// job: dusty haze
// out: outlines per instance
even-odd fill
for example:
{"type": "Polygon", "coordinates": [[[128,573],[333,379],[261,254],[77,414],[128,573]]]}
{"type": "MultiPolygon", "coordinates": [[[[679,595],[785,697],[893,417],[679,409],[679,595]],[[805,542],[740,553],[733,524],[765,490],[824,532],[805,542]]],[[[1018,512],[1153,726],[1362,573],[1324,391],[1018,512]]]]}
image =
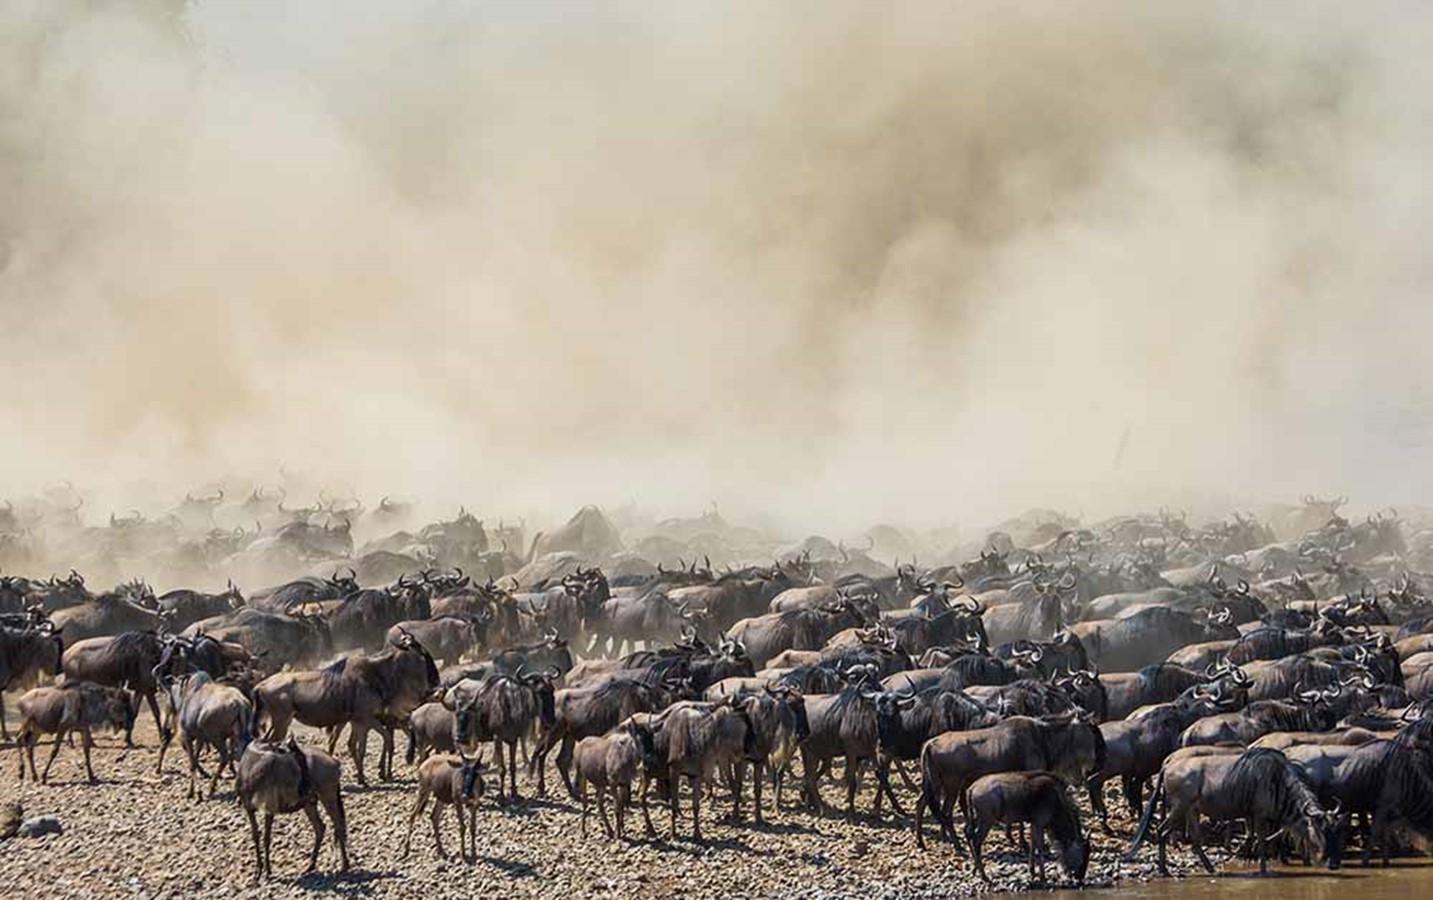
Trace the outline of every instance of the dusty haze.
{"type": "Polygon", "coordinates": [[[499,513],[634,501],[664,510],[758,510],[814,526],[991,518],[1036,502],[1090,515],[1168,499],[1246,500],[1340,490],[1374,505],[1433,496],[1433,370],[1427,360],[1433,139],[1426,5],[1055,3],[524,3],[396,0],[269,3],[13,0],[0,6],[0,333],[8,385],[0,406],[0,494],[67,477],[98,492],[101,507],[172,495],[228,472],[271,481],[282,464],[365,494],[402,494],[499,513]]]}

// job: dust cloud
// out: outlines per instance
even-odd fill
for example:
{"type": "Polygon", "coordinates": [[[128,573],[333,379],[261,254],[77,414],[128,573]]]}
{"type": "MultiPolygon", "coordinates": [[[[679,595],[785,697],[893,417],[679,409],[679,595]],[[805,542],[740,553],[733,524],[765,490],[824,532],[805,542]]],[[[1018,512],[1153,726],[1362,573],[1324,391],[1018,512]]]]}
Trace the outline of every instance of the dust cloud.
{"type": "Polygon", "coordinates": [[[231,4],[193,0],[12,0],[0,6],[0,338],[8,384],[0,410],[0,494],[67,478],[96,492],[100,509],[157,501],[229,473],[272,482],[280,467],[375,497],[387,493],[488,511],[564,513],[585,502],[762,512],[810,527],[987,520],[1037,502],[1088,516],[1169,499],[1228,504],[1332,489],[1375,505],[1433,495],[1433,372],[1428,361],[1433,106],[1425,41],[1433,14],[1421,4],[1016,2],[554,3],[385,0],[231,4]]]}

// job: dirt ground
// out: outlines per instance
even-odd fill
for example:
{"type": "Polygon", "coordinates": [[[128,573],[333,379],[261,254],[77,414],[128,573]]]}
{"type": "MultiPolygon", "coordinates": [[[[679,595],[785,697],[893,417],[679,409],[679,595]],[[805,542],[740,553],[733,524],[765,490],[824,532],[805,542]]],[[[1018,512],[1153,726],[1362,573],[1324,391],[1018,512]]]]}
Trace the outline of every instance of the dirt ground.
{"type": "MultiPolygon", "coordinates": [[[[101,736],[93,759],[100,784],[86,783],[79,748],[62,747],[47,786],[16,780],[18,752],[9,744],[0,754],[0,803],[19,800],[27,817],[54,813],[65,827],[63,835],[11,839],[0,846],[0,895],[36,897],[198,897],[414,896],[548,897],[601,896],[939,897],[1028,888],[1025,864],[996,831],[986,844],[993,889],[976,879],[967,857],[928,837],[929,851],[917,850],[907,820],[875,822],[865,815],[849,826],[835,810],[818,817],[796,807],[798,793],[788,784],[781,809],[762,827],[730,820],[725,790],[703,808],[704,846],[691,842],[686,803],[677,841],[666,840],[667,811],[653,803],[653,818],[663,839],[644,840],[638,814],[629,819],[629,842],[605,839],[594,813],[588,838],[579,834],[579,807],[565,797],[555,772],[548,775],[549,796],[501,808],[486,794],[479,817],[478,859],[471,863],[437,858],[427,815],[418,819],[410,858],[399,858],[415,790],[410,767],[398,761],[398,782],[363,788],[349,783],[352,763],[343,757],[353,870],[337,874],[337,850],[326,840],[317,874],[301,876],[313,837],[303,814],[280,818],[275,825],[273,881],[256,886],[247,823],[226,781],[215,800],[185,800],[187,764],[175,746],[156,775],[157,738],[152,721],[140,720],[135,748],[126,752],[119,737],[101,736]]],[[[1152,852],[1133,865],[1118,861],[1124,840],[1097,833],[1087,884],[1097,886],[1152,877],[1152,852]]],[[[455,853],[458,829],[449,810],[443,821],[445,848],[455,853]]],[[[858,808],[869,811],[873,779],[868,778],[858,808]]],[[[828,803],[841,800],[839,786],[829,782],[823,790],[828,803]]],[[[375,738],[367,762],[370,778],[375,775],[378,743],[375,738]]],[[[1046,870],[1052,881],[1064,877],[1053,861],[1046,870]]],[[[300,740],[319,740],[317,733],[299,728],[300,740]]],[[[1188,859],[1176,853],[1177,869],[1189,870],[1188,859]]]]}

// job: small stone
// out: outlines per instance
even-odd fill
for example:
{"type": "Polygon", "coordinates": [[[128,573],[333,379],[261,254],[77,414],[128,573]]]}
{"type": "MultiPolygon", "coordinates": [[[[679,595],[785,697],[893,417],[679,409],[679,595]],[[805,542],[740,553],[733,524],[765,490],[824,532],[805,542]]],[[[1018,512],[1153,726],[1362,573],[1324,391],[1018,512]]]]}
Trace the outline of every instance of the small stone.
{"type": "Polygon", "coordinates": [[[54,815],[41,815],[24,821],[19,827],[17,832],[18,836],[28,838],[39,837],[51,834],[63,834],[63,828],[58,817],[54,815]]]}

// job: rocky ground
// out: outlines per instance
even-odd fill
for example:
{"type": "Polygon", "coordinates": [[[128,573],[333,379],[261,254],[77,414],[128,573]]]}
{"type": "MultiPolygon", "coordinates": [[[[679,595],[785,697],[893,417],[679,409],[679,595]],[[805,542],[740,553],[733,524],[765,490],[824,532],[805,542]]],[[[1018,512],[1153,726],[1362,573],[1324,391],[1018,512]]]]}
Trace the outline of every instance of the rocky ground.
{"type": "MultiPolygon", "coordinates": [[[[155,774],[156,739],[152,721],[136,731],[137,748],[125,752],[118,738],[103,737],[94,758],[100,785],[86,784],[79,749],[62,748],[46,787],[16,780],[16,751],[0,752],[0,807],[20,801],[26,818],[53,813],[64,827],[64,834],[6,840],[0,847],[0,895],[49,897],[342,896],[411,896],[416,887],[426,896],[605,896],[940,897],[1029,888],[1025,867],[996,832],[987,845],[993,888],[976,879],[967,859],[941,843],[919,852],[907,824],[862,820],[848,825],[833,811],[819,818],[792,807],[797,792],[787,789],[784,808],[764,827],[719,818],[729,810],[723,799],[704,808],[705,846],[688,839],[620,842],[604,839],[594,816],[589,837],[580,837],[577,805],[550,793],[561,782],[549,775],[550,797],[502,809],[487,801],[479,816],[479,859],[473,863],[437,859],[426,815],[418,821],[411,858],[399,858],[414,784],[400,760],[401,782],[345,789],[354,870],[336,875],[337,853],[329,843],[320,856],[320,874],[301,876],[312,835],[302,814],[279,819],[275,827],[274,881],[256,887],[246,821],[227,786],[214,801],[186,801],[183,754],[170,753],[162,774],[155,774]]],[[[1152,877],[1152,860],[1123,865],[1118,858],[1124,840],[1098,834],[1087,883],[1097,886],[1152,877]]],[[[456,826],[449,811],[443,822],[446,849],[457,848],[456,826]]],[[[654,809],[654,820],[665,835],[666,812],[654,809]]],[[[1063,876],[1053,862],[1046,873],[1053,879],[1063,876]]],[[[371,776],[377,757],[376,741],[368,763],[371,776]]],[[[861,796],[861,809],[869,809],[870,789],[861,796]]],[[[827,785],[828,800],[837,800],[838,788],[827,785]]],[[[640,837],[640,817],[632,818],[632,831],[640,837]]],[[[1188,870],[1188,859],[1178,856],[1179,868],[1188,870]]]]}

